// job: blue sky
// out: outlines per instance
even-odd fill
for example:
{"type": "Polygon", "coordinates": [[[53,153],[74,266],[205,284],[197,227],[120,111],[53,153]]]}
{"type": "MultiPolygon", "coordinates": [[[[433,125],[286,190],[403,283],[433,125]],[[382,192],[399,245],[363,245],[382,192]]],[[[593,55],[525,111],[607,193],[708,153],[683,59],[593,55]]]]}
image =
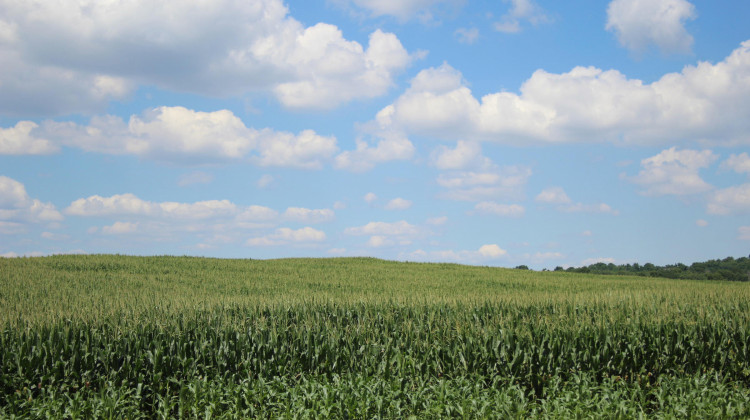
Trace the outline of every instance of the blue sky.
{"type": "Polygon", "coordinates": [[[524,264],[537,269],[605,262],[666,264],[747,255],[750,247],[750,5],[745,1],[627,0],[600,1],[320,0],[288,2],[277,0],[186,2],[171,0],[20,2],[0,0],[0,231],[0,255],[7,257],[67,253],[165,254],[241,258],[364,256],[413,261],[440,261],[511,267],[524,264]]]}

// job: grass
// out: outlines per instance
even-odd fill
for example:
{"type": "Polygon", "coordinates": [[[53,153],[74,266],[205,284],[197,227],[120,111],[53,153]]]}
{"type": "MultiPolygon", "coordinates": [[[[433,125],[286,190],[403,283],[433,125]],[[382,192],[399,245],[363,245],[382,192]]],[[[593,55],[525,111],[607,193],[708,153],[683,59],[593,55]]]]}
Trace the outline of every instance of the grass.
{"type": "Polygon", "coordinates": [[[255,260],[89,255],[0,260],[0,417],[57,417],[186,418],[209,417],[356,418],[517,417],[588,418],[681,417],[746,417],[750,415],[750,294],[748,284],[543,272],[441,264],[399,263],[366,258],[255,260]]]}

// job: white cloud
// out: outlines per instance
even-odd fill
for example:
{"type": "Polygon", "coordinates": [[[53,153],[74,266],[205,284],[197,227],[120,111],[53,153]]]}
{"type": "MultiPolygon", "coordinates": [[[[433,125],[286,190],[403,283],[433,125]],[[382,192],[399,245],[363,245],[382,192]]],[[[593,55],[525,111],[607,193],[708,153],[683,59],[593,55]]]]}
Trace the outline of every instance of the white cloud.
{"type": "Polygon", "coordinates": [[[606,29],[615,33],[621,45],[632,51],[643,52],[652,44],[657,46],[664,53],[676,52],[683,53],[689,53],[693,42],[693,37],[688,33],[684,25],[686,21],[694,19],[696,15],[694,6],[686,0],[612,0],[607,9],[607,20],[606,29]]]}
{"type": "Polygon", "coordinates": [[[516,198],[522,195],[526,183],[532,172],[530,168],[521,166],[509,166],[490,172],[453,172],[439,175],[436,181],[438,185],[447,190],[438,195],[439,198],[462,201],[479,201],[487,199],[516,198]]]}
{"type": "Polygon", "coordinates": [[[457,29],[454,33],[460,43],[467,44],[473,44],[478,40],[479,36],[479,30],[475,27],[470,28],[461,28],[457,29]]]}
{"type": "Polygon", "coordinates": [[[356,149],[352,151],[345,151],[335,157],[335,168],[348,170],[354,172],[364,172],[372,169],[376,164],[383,163],[395,160],[408,160],[413,156],[415,149],[413,145],[407,138],[402,136],[385,134],[377,143],[375,147],[371,147],[368,143],[360,139],[356,139],[356,149]]]}
{"type": "Polygon", "coordinates": [[[170,90],[216,96],[235,96],[260,91],[271,91],[285,107],[330,108],[355,99],[382,95],[392,86],[394,75],[406,67],[412,59],[394,35],[377,30],[370,35],[368,46],[345,39],[337,26],[321,23],[308,27],[291,17],[281,0],[263,0],[248,2],[222,0],[186,4],[180,1],[80,2],[64,0],[57,2],[5,2],[0,23],[3,52],[0,56],[0,112],[41,115],[88,112],[105,107],[109,100],[126,98],[139,84],[170,90]]]}
{"type": "Polygon", "coordinates": [[[344,234],[360,236],[362,235],[393,236],[413,236],[418,234],[419,230],[416,226],[412,225],[407,222],[402,220],[402,221],[390,223],[388,222],[370,222],[363,226],[345,228],[344,234]]]}
{"type": "Polygon", "coordinates": [[[303,223],[317,223],[328,222],[334,219],[335,215],[334,211],[330,209],[310,209],[298,207],[290,207],[284,212],[283,216],[285,220],[303,223]]]}
{"type": "Polygon", "coordinates": [[[385,206],[385,210],[406,210],[412,206],[412,201],[401,198],[394,198],[388,202],[385,206]]]}
{"type": "Polygon", "coordinates": [[[470,168],[475,170],[488,169],[494,166],[490,159],[482,156],[481,145],[477,142],[472,142],[460,140],[456,143],[455,150],[441,145],[432,152],[431,157],[433,165],[439,169],[446,170],[458,170],[470,168]]]}
{"type": "Polygon", "coordinates": [[[145,111],[140,115],[132,115],[127,122],[118,117],[109,115],[93,117],[88,125],[84,126],[69,122],[46,121],[42,128],[46,136],[61,144],[89,151],[112,154],[129,154],[164,161],[192,164],[199,164],[248,159],[261,166],[275,166],[305,169],[319,169],[338,152],[335,137],[320,136],[311,130],[305,130],[298,134],[275,131],[267,128],[259,130],[245,126],[241,119],[228,110],[208,112],[196,111],[182,107],[167,107],[163,106],[145,111]]]}
{"type": "Polygon", "coordinates": [[[104,234],[112,235],[125,234],[133,233],[137,231],[138,227],[138,223],[126,222],[119,222],[119,221],[110,226],[103,226],[100,231],[104,234]]]}
{"type": "Polygon", "coordinates": [[[572,201],[561,187],[550,187],[545,189],[536,196],[535,200],[536,202],[552,204],[567,204],[572,201]]]}
{"type": "Polygon", "coordinates": [[[325,241],[326,235],[324,232],[310,227],[306,227],[295,230],[288,228],[279,228],[272,234],[260,237],[253,238],[246,240],[246,245],[251,246],[272,246],[300,244],[313,243],[325,241]]]}
{"type": "Polygon", "coordinates": [[[507,255],[507,250],[501,249],[498,245],[494,244],[487,244],[489,245],[484,245],[479,248],[478,253],[482,256],[488,258],[493,258],[491,259],[502,257],[507,255]]]}
{"type": "Polygon", "coordinates": [[[395,243],[391,240],[385,237],[386,236],[374,235],[376,236],[371,236],[367,243],[368,246],[376,248],[381,247],[390,246],[394,244],[395,243]]]}
{"type": "Polygon", "coordinates": [[[459,72],[446,64],[421,71],[411,82],[411,86],[391,104],[382,109],[373,120],[383,129],[449,140],[488,141],[511,145],[576,142],[630,144],[680,144],[688,142],[722,145],[750,145],[750,85],[750,41],[745,41],[724,60],[715,64],[700,62],[694,66],[687,66],[679,73],[670,73],[649,84],[637,79],[629,79],[617,70],[603,70],[593,67],[576,67],[566,73],[556,74],[538,70],[523,83],[518,94],[504,91],[475,98],[459,72]]]}
{"type": "Polygon", "coordinates": [[[58,212],[53,204],[41,202],[40,200],[29,197],[23,184],[11,178],[4,176],[0,176],[0,222],[6,223],[2,230],[9,230],[22,229],[23,223],[34,223],[57,222],[63,220],[63,216],[58,212]]]}
{"type": "Polygon", "coordinates": [[[96,195],[76,200],[64,211],[69,215],[90,217],[118,215],[145,216],[159,218],[176,218],[186,220],[194,220],[228,216],[238,214],[240,210],[236,205],[227,200],[212,200],[190,203],[168,202],[152,202],[143,200],[132,194],[128,193],[104,197],[96,195]]]}
{"type": "Polygon", "coordinates": [[[200,171],[196,171],[184,174],[179,177],[178,185],[183,187],[192,185],[201,184],[209,184],[213,181],[214,177],[212,174],[200,171]]]}
{"type": "Polygon", "coordinates": [[[739,234],[738,239],[743,240],[750,240],[750,226],[742,226],[738,228],[738,232],[739,234]]]}
{"type": "Polygon", "coordinates": [[[718,190],[710,194],[707,206],[707,213],[712,214],[724,215],[733,214],[741,214],[750,213],[750,183],[739,185],[718,190]]]}
{"type": "Polygon", "coordinates": [[[14,127],[6,128],[0,127],[0,155],[31,155],[48,154],[57,152],[59,148],[46,139],[36,137],[31,133],[39,127],[39,125],[30,121],[19,121],[14,127]]]}
{"type": "Polygon", "coordinates": [[[260,188],[265,188],[271,185],[274,181],[274,177],[268,174],[266,174],[260,177],[256,183],[256,185],[260,188]]]}
{"type": "Polygon", "coordinates": [[[548,22],[551,20],[537,4],[531,0],[504,0],[505,3],[511,3],[511,9],[497,22],[494,25],[495,30],[506,33],[516,33],[521,31],[521,21],[527,21],[534,25],[548,22]]]}
{"type": "Polygon", "coordinates": [[[366,194],[363,199],[368,203],[372,203],[377,200],[377,195],[371,192],[370,192],[366,194]]]}
{"type": "Polygon", "coordinates": [[[709,150],[698,151],[694,150],[678,150],[673,147],[641,161],[642,170],[629,180],[644,187],[643,194],[652,196],[667,195],[686,195],[705,192],[713,188],[700,177],[699,170],[708,167],[719,157],[709,150]]]}
{"type": "Polygon", "coordinates": [[[480,263],[492,260],[503,258],[508,256],[507,251],[501,248],[496,244],[487,244],[481,246],[478,250],[474,251],[468,250],[461,250],[457,251],[451,250],[444,250],[426,251],[419,249],[409,253],[403,253],[399,255],[400,259],[419,261],[425,261],[446,262],[448,261],[462,263],[480,263]]]}
{"type": "Polygon", "coordinates": [[[559,206],[558,210],[565,212],[576,213],[601,213],[606,214],[619,215],[619,211],[614,209],[606,203],[590,204],[577,203],[575,204],[559,206]]]}
{"type": "Polygon", "coordinates": [[[293,167],[303,169],[321,169],[324,162],[328,161],[338,150],[335,137],[326,137],[318,135],[313,130],[304,130],[298,135],[276,132],[266,129],[261,132],[258,149],[261,156],[257,161],[260,166],[268,166],[293,167]]]}
{"type": "Polygon", "coordinates": [[[750,156],[745,152],[737,155],[733,154],[726,160],[720,165],[722,169],[732,170],[738,173],[746,173],[750,176],[750,156]]]}
{"type": "Polygon", "coordinates": [[[698,219],[697,221],[696,219],[695,225],[701,227],[705,227],[709,225],[708,221],[702,219],[698,219]]]}
{"type": "Polygon", "coordinates": [[[523,206],[516,204],[500,204],[493,202],[480,202],[475,205],[474,211],[480,214],[495,215],[505,217],[522,217],[525,213],[525,209],[523,206]]]}

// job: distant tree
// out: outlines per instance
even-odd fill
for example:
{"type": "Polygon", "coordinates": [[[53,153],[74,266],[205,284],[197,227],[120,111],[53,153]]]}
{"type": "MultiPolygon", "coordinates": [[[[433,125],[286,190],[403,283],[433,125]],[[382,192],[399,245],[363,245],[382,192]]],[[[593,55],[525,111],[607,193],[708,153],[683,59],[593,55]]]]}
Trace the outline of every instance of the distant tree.
{"type": "Polygon", "coordinates": [[[516,266],[515,269],[524,270],[529,270],[529,267],[525,265],[518,265],[520,266],[516,266]]]}

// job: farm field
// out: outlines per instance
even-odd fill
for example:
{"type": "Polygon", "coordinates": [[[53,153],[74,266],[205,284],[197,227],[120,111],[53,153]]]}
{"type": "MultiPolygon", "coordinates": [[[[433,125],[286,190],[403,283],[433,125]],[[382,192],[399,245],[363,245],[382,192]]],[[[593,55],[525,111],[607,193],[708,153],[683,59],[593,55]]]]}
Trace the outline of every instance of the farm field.
{"type": "Polygon", "coordinates": [[[750,283],[698,281],[517,270],[447,264],[405,263],[366,258],[239,260],[180,257],[134,257],[107,254],[0,259],[0,418],[509,418],[750,418],[750,283]]]}

